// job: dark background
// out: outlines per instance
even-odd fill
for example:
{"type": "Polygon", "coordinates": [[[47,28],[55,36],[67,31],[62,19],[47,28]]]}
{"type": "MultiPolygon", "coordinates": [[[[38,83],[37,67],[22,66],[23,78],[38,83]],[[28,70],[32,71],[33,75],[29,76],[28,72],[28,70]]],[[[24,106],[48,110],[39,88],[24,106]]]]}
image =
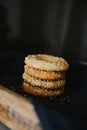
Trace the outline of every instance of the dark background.
{"type": "Polygon", "coordinates": [[[77,60],[83,61],[87,61],[87,1],[85,0],[30,0],[0,0],[0,51],[5,50],[15,50],[22,51],[25,53],[46,53],[64,57],[65,58],[70,60],[74,60],[79,61],[77,60]]]}

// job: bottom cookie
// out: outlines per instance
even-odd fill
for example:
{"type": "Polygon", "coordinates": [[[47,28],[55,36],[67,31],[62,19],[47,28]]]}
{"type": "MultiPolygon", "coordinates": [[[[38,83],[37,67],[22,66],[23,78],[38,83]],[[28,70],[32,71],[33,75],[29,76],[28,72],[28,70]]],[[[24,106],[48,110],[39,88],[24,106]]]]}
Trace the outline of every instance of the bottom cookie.
{"type": "Polygon", "coordinates": [[[50,90],[42,88],[30,85],[29,83],[25,82],[23,82],[23,89],[25,92],[36,96],[47,97],[60,95],[64,93],[64,87],[63,87],[59,89],[48,89],[50,90]]]}

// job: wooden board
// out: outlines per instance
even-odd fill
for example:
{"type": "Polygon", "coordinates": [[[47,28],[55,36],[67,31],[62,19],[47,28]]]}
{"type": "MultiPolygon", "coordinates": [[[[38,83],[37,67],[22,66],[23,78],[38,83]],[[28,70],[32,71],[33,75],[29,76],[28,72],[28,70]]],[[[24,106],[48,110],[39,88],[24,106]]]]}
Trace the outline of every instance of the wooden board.
{"type": "Polygon", "coordinates": [[[19,95],[14,92],[13,92],[2,86],[0,86],[0,121],[4,123],[7,126],[13,130],[42,130],[42,128],[41,123],[37,114],[33,105],[30,101],[19,95]]]}

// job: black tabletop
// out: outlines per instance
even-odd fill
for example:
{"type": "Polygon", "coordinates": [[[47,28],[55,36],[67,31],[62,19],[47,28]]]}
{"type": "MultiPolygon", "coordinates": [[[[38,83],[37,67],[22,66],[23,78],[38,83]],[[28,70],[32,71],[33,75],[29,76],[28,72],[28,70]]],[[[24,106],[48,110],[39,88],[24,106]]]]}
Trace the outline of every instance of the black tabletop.
{"type": "Polygon", "coordinates": [[[0,84],[1,84],[15,92],[21,95],[26,97],[27,99],[31,98],[31,99],[34,104],[38,115],[40,119],[43,126],[44,130],[63,130],[67,129],[68,130],[87,129],[87,65],[75,62],[69,62],[70,66],[70,68],[68,72],[66,74],[66,79],[67,83],[65,87],[65,93],[62,95],[57,97],[45,98],[35,97],[25,93],[22,89],[21,84],[22,86],[22,74],[24,70],[24,58],[26,55],[25,53],[16,51],[1,51],[0,54],[0,84]],[[16,89],[15,87],[16,85],[16,89]]]}

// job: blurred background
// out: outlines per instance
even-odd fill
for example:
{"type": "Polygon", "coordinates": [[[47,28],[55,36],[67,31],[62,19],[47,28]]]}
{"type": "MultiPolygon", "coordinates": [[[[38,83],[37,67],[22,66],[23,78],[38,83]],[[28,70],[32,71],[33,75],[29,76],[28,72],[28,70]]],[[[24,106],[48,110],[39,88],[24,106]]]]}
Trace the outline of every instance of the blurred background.
{"type": "Polygon", "coordinates": [[[22,51],[25,53],[27,52],[28,54],[33,53],[45,53],[52,54],[56,56],[61,56],[69,60],[82,61],[87,61],[87,1],[85,0],[30,0],[0,0],[0,51],[5,50],[13,50],[22,51]]]}

